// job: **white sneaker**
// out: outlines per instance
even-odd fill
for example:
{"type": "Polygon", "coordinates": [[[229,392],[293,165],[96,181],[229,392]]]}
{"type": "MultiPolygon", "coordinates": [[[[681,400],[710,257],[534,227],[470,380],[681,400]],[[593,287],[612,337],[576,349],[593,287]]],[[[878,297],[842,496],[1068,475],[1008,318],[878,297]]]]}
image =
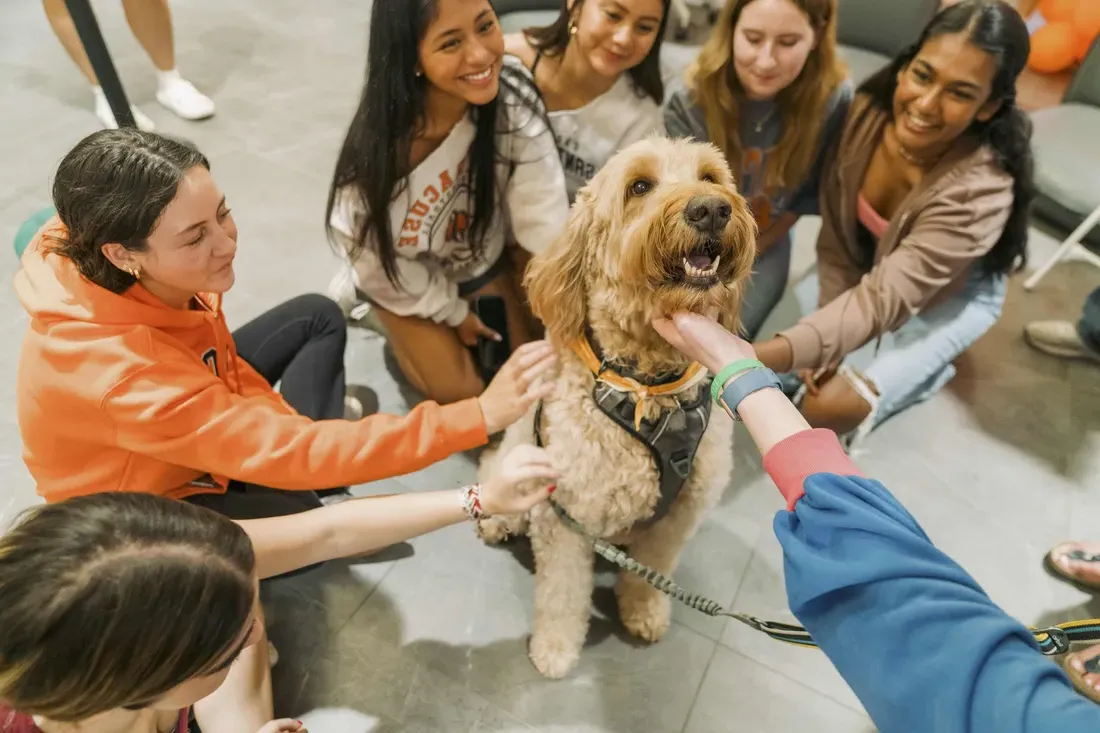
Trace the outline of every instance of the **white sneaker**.
{"type": "Polygon", "coordinates": [[[157,101],[166,108],[185,120],[199,120],[211,117],[215,111],[215,106],[212,100],[198,91],[191,83],[182,78],[178,78],[161,85],[156,94],[157,101]]]}
{"type": "Polygon", "coordinates": [[[344,401],[344,420],[356,421],[368,416],[375,414],[379,411],[379,400],[376,392],[366,385],[348,385],[344,401]]]}
{"type": "MultiPolygon", "coordinates": [[[[94,93],[95,97],[95,113],[106,129],[115,129],[119,127],[111,107],[101,89],[97,89],[94,93]]],[[[155,131],[155,123],[137,108],[131,105],[131,111],[138,129],[148,132],[155,131]]]]}
{"type": "Polygon", "coordinates": [[[362,404],[358,398],[347,394],[344,398],[344,419],[350,421],[359,421],[364,415],[364,409],[362,404]]]}

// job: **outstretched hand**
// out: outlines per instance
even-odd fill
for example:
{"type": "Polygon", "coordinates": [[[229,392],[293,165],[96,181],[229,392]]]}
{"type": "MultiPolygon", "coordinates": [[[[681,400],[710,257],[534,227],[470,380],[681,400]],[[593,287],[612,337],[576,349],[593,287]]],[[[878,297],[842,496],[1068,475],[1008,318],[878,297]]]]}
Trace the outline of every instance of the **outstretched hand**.
{"type": "Polygon", "coordinates": [[[546,499],[553,490],[553,483],[561,475],[554,467],[548,454],[544,449],[525,444],[515,447],[506,454],[501,461],[497,475],[482,487],[482,506],[487,514],[522,514],[546,499]]]}
{"type": "Polygon", "coordinates": [[[752,345],[735,334],[728,331],[715,320],[699,314],[687,312],[679,312],[667,317],[655,319],[652,325],[663,338],[679,351],[703,365],[713,373],[717,373],[727,365],[737,360],[757,358],[752,345]]]}
{"type": "Polygon", "coordinates": [[[557,355],[548,341],[535,341],[523,345],[515,350],[478,399],[484,417],[487,433],[491,435],[505,429],[525,415],[530,407],[537,401],[548,397],[553,391],[553,373],[557,366],[557,355]]]}

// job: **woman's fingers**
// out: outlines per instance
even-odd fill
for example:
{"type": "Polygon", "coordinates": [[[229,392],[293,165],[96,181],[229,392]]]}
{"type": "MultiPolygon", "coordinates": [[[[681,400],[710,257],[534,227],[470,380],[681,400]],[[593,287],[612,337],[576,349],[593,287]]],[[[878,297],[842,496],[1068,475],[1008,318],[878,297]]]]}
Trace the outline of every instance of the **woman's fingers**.
{"type": "Polygon", "coordinates": [[[552,369],[556,365],[557,359],[556,354],[550,353],[541,358],[541,360],[525,369],[520,376],[521,381],[526,385],[533,383],[536,379],[552,369]]]}
{"type": "Polygon", "coordinates": [[[549,399],[554,393],[554,383],[551,381],[536,379],[528,385],[523,397],[524,402],[528,405],[533,404],[535,401],[549,399]]]}
{"type": "Polygon", "coordinates": [[[490,328],[479,321],[479,333],[489,339],[498,342],[502,341],[502,337],[498,332],[491,328],[490,328]]]}
{"type": "Polygon", "coordinates": [[[651,323],[660,336],[676,349],[683,352],[687,348],[680,333],[672,319],[668,318],[660,318],[655,320],[651,323]]]}

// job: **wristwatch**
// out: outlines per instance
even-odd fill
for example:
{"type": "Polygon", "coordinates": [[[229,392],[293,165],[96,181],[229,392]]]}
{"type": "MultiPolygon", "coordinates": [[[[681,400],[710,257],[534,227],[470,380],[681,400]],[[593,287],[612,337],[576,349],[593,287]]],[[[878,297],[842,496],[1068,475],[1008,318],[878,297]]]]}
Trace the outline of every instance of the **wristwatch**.
{"type": "Polygon", "coordinates": [[[736,421],[741,421],[736,409],[743,399],[754,393],[763,389],[770,388],[781,389],[781,384],[777,376],[772,370],[762,366],[757,366],[744,371],[730,379],[722,389],[718,402],[730,417],[736,421]]]}

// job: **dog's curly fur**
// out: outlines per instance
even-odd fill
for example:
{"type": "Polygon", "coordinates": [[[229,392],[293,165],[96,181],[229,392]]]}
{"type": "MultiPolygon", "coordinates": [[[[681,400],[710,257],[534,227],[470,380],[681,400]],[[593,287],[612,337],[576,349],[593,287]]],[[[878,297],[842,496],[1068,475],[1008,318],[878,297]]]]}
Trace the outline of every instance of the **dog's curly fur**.
{"type": "MultiPolygon", "coordinates": [[[[636,143],[615,156],[578,195],[565,233],[532,262],[525,281],[532,306],[559,350],[562,363],[554,398],[544,404],[541,433],[561,475],[554,498],[591,533],[629,547],[633,558],[668,575],[675,569],[681,550],[720,495],[732,471],[732,423],[714,418],[703,435],[689,479],[665,516],[650,526],[634,526],[652,515],[660,494],[657,468],[647,449],[603,414],[591,397],[595,378],[567,346],[588,328],[604,357],[650,375],[682,371],[690,362],[658,336],[650,323],[655,317],[683,309],[715,315],[729,328],[737,327],[740,294],[754,260],[756,227],[744,200],[736,191],[726,162],[714,145],[655,138],[636,143]],[[683,260],[706,241],[721,254],[716,283],[702,286],[685,282],[683,260]],[[724,203],[730,219],[721,229],[704,234],[684,216],[690,201],[724,203]]],[[[478,532],[490,543],[524,532],[530,535],[536,563],[535,616],[529,656],[542,674],[556,679],[567,674],[576,663],[587,633],[593,584],[593,550],[583,538],[565,526],[545,503],[524,517],[496,517],[481,521],[478,532]]],[[[669,627],[670,600],[630,573],[622,574],[616,592],[622,621],[630,633],[648,641],[658,641],[669,627]]],[[[481,467],[482,482],[494,473],[498,457],[517,444],[534,442],[533,412],[507,431],[498,450],[485,453],[481,467]]],[[[647,400],[647,419],[676,406],[673,397],[647,400]]],[[[694,400],[698,392],[679,395],[694,400]]]]}

